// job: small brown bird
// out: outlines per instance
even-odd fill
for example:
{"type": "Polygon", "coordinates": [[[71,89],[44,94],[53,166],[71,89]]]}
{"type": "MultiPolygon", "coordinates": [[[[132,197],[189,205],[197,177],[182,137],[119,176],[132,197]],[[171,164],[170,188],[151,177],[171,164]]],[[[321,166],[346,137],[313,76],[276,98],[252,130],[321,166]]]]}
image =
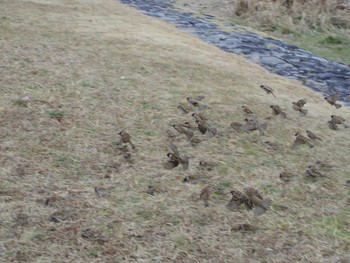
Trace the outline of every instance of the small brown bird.
{"type": "Polygon", "coordinates": [[[166,131],[167,137],[172,138],[174,138],[178,136],[171,131],[169,130],[166,131]]]}
{"type": "Polygon", "coordinates": [[[163,165],[165,169],[170,170],[176,167],[180,164],[182,165],[184,171],[188,169],[189,163],[189,159],[186,155],[182,158],[179,153],[178,150],[177,146],[173,144],[169,144],[171,145],[169,146],[172,151],[172,153],[167,153],[168,161],[163,165]]]}
{"type": "Polygon", "coordinates": [[[199,120],[196,120],[197,125],[200,132],[203,134],[207,133],[210,138],[214,137],[217,133],[217,129],[216,128],[212,128],[206,123],[207,122],[201,119],[197,119],[199,120]]]}
{"type": "Polygon", "coordinates": [[[193,136],[194,135],[193,132],[185,128],[178,124],[173,124],[172,126],[174,129],[180,133],[185,134],[188,140],[190,140],[193,136]]]}
{"type": "Polygon", "coordinates": [[[308,137],[312,140],[318,140],[322,141],[322,139],[314,133],[311,131],[307,130],[306,132],[308,137]]]}
{"type": "Polygon", "coordinates": [[[330,105],[335,106],[336,109],[338,109],[342,107],[342,105],[341,104],[337,104],[336,101],[337,101],[339,97],[339,93],[336,93],[325,97],[324,98],[330,105]]]}
{"type": "Polygon", "coordinates": [[[200,169],[209,171],[213,170],[216,165],[217,167],[217,164],[213,162],[209,162],[202,160],[199,163],[199,165],[200,169]]]}
{"type": "Polygon", "coordinates": [[[327,122],[330,129],[334,130],[338,130],[339,129],[337,124],[336,124],[334,120],[330,120],[327,122]]]}
{"type": "Polygon", "coordinates": [[[232,211],[234,211],[239,208],[243,203],[247,209],[248,210],[254,209],[253,208],[253,206],[249,199],[246,195],[239,191],[234,189],[230,192],[232,196],[232,197],[227,206],[228,209],[232,211]]]}
{"type": "Polygon", "coordinates": [[[97,196],[101,198],[103,197],[107,197],[109,195],[109,191],[112,189],[109,189],[101,187],[95,187],[94,190],[97,196]]]}
{"type": "Polygon", "coordinates": [[[279,176],[282,181],[286,182],[290,182],[290,180],[296,175],[292,173],[287,171],[282,171],[284,172],[281,172],[279,176]]]}
{"type": "Polygon", "coordinates": [[[307,109],[303,109],[301,105],[300,107],[297,103],[298,102],[292,102],[293,106],[293,108],[294,110],[299,112],[305,115],[307,115],[308,111],[307,109]]]}
{"type": "Polygon", "coordinates": [[[298,100],[297,102],[295,102],[297,106],[302,107],[300,108],[304,107],[304,106],[307,102],[307,100],[306,99],[302,99],[298,100]]]}
{"type": "Polygon", "coordinates": [[[251,187],[246,187],[244,190],[245,195],[249,198],[250,201],[254,208],[254,212],[256,215],[260,215],[266,212],[270,206],[272,201],[270,200],[272,199],[263,199],[259,192],[255,189],[251,187]]]}
{"type": "Polygon", "coordinates": [[[275,93],[274,95],[274,90],[270,87],[266,85],[260,85],[260,88],[264,90],[267,94],[272,94],[276,99],[275,93]]]}
{"type": "Polygon", "coordinates": [[[202,140],[200,138],[194,137],[190,139],[190,142],[192,146],[197,146],[197,144],[199,144],[202,140]]]}
{"type": "Polygon", "coordinates": [[[272,110],[273,115],[279,115],[283,117],[284,118],[288,117],[287,116],[285,112],[279,107],[281,106],[275,105],[271,105],[270,107],[272,110]]]}
{"type": "Polygon", "coordinates": [[[209,206],[210,190],[210,186],[207,186],[203,189],[202,190],[200,194],[200,199],[204,201],[205,207],[208,207],[209,206]]]}
{"type": "Polygon", "coordinates": [[[299,132],[296,132],[295,135],[296,138],[291,147],[293,149],[298,146],[304,144],[306,144],[311,148],[315,147],[309,142],[309,141],[306,137],[299,132]]]}
{"type": "Polygon", "coordinates": [[[149,185],[147,186],[147,190],[146,192],[151,195],[155,195],[153,194],[158,193],[164,192],[157,186],[153,185],[149,185]]]}
{"type": "Polygon", "coordinates": [[[265,141],[263,142],[265,146],[269,149],[274,150],[278,150],[280,148],[280,144],[277,142],[267,141],[265,141]]]}
{"type": "Polygon", "coordinates": [[[193,117],[195,121],[200,120],[206,121],[207,119],[203,113],[193,113],[192,116],[193,117]]]}
{"type": "Polygon", "coordinates": [[[243,105],[242,107],[243,111],[247,114],[253,114],[253,111],[248,108],[248,107],[243,105]]]}
{"type": "Polygon", "coordinates": [[[206,105],[198,103],[196,100],[190,97],[187,98],[188,103],[189,103],[195,107],[196,107],[200,110],[202,110],[206,109],[206,105]]]}
{"type": "Polygon", "coordinates": [[[334,115],[331,115],[331,120],[333,123],[337,124],[341,125],[340,124],[344,126],[344,128],[349,128],[349,126],[344,123],[346,121],[343,117],[334,115]]]}
{"type": "Polygon", "coordinates": [[[250,224],[239,224],[231,228],[232,231],[243,232],[241,233],[249,232],[253,232],[258,230],[258,228],[250,224]]]}
{"type": "Polygon", "coordinates": [[[334,166],[325,161],[319,160],[317,162],[316,160],[315,167],[319,168],[328,169],[334,168],[332,167],[334,166]]]}
{"type": "Polygon", "coordinates": [[[120,140],[118,144],[124,143],[125,144],[129,143],[131,145],[132,149],[135,149],[135,145],[131,142],[131,136],[125,131],[121,131],[118,133],[120,136],[120,140]]]}
{"type": "Polygon", "coordinates": [[[316,166],[312,165],[311,165],[307,168],[306,172],[305,172],[308,177],[316,178],[317,177],[322,177],[324,176],[316,166]]]}
{"type": "Polygon", "coordinates": [[[177,107],[182,113],[186,114],[193,110],[191,106],[179,105],[177,107]]]}
{"type": "Polygon", "coordinates": [[[205,96],[199,95],[197,96],[193,99],[200,101],[204,100],[205,98],[205,96]]]}
{"type": "Polygon", "coordinates": [[[197,128],[196,126],[187,121],[185,122],[178,124],[185,128],[195,131],[197,128]]]}
{"type": "Polygon", "coordinates": [[[242,131],[242,128],[243,124],[238,122],[233,122],[229,125],[235,130],[238,131],[242,131]]]}
{"type": "Polygon", "coordinates": [[[260,134],[261,135],[265,135],[264,130],[266,130],[267,126],[267,122],[261,123],[257,120],[253,118],[247,118],[243,120],[246,122],[246,123],[240,127],[241,130],[246,131],[251,131],[258,130],[260,134]]]}

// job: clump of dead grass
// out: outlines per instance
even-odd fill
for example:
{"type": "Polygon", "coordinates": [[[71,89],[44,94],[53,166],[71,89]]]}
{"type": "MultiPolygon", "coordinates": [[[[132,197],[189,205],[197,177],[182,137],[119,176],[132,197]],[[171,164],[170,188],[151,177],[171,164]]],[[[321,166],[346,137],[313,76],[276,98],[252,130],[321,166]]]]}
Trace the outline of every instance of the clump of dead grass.
{"type": "Polygon", "coordinates": [[[323,31],[336,28],[346,29],[350,29],[350,6],[347,1],[329,0],[316,0],[308,1],[286,0],[282,1],[260,0],[238,0],[232,2],[232,11],[234,15],[255,25],[273,31],[277,29],[283,33],[300,32],[311,30],[323,31]]]}

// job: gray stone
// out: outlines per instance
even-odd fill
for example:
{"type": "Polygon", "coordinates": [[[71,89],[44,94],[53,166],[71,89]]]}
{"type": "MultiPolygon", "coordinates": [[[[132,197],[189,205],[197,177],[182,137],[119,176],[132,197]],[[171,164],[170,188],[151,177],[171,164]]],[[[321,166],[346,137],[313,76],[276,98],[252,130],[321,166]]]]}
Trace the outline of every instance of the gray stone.
{"type": "Polygon", "coordinates": [[[271,66],[276,66],[274,65],[285,63],[284,61],[278,58],[271,56],[263,56],[265,57],[261,57],[261,63],[271,66]]]}

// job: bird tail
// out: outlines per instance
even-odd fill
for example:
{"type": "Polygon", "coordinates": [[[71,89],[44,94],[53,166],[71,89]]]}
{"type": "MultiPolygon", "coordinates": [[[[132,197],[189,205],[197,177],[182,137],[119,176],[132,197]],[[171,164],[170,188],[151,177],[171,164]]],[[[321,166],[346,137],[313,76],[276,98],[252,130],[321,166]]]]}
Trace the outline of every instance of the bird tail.
{"type": "Polygon", "coordinates": [[[342,105],[340,104],[335,103],[334,106],[335,104],[336,109],[338,109],[342,107],[342,105]]]}
{"type": "Polygon", "coordinates": [[[206,105],[202,104],[198,104],[198,109],[200,110],[204,110],[208,107],[206,105]]]}
{"type": "Polygon", "coordinates": [[[272,92],[270,93],[276,98],[275,94],[272,92]]]}
{"type": "Polygon", "coordinates": [[[267,122],[263,122],[265,123],[260,124],[260,128],[263,130],[266,130],[267,128],[267,122]]]}
{"type": "Polygon", "coordinates": [[[192,131],[188,130],[189,131],[185,131],[187,132],[185,133],[187,137],[188,140],[191,140],[194,134],[192,131]]]}
{"type": "Polygon", "coordinates": [[[207,131],[210,138],[214,137],[216,135],[217,131],[217,130],[218,129],[214,128],[207,127],[207,131]]]}
{"type": "Polygon", "coordinates": [[[304,113],[302,114],[307,115],[308,111],[307,109],[301,109],[301,113],[304,113]]]}
{"type": "Polygon", "coordinates": [[[314,145],[312,145],[309,141],[308,144],[311,149],[312,147],[313,149],[314,145]]]}
{"type": "Polygon", "coordinates": [[[266,199],[264,199],[261,204],[265,209],[268,209],[270,206],[272,202],[272,200],[268,198],[266,199]]]}
{"type": "Polygon", "coordinates": [[[259,130],[259,134],[262,136],[265,135],[265,134],[262,128],[260,127],[257,129],[259,130]]]}
{"type": "Polygon", "coordinates": [[[182,166],[184,171],[188,169],[189,165],[189,158],[185,155],[183,159],[181,160],[182,166]]]}
{"type": "Polygon", "coordinates": [[[337,130],[338,128],[336,124],[337,123],[335,123],[331,121],[329,121],[328,124],[330,129],[337,130]]]}

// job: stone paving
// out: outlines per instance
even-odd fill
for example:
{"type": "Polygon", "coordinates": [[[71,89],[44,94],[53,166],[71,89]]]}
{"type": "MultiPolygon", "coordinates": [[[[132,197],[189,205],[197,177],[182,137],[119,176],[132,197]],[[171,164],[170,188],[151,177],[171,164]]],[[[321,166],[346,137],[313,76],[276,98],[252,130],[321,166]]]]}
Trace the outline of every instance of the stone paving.
{"type": "Polygon", "coordinates": [[[341,63],[330,60],[299,48],[298,47],[273,38],[260,36],[259,34],[253,32],[249,32],[245,29],[230,22],[220,21],[213,16],[205,14],[201,15],[196,15],[190,12],[184,12],[177,9],[172,5],[171,0],[119,0],[123,3],[133,6],[139,10],[144,14],[151,16],[156,17],[174,24],[179,28],[197,36],[204,41],[212,44],[226,51],[242,55],[272,72],[290,79],[296,79],[302,81],[305,86],[309,87],[318,92],[327,95],[337,92],[340,94],[340,100],[345,101],[347,96],[350,92],[350,67],[341,63]]]}

